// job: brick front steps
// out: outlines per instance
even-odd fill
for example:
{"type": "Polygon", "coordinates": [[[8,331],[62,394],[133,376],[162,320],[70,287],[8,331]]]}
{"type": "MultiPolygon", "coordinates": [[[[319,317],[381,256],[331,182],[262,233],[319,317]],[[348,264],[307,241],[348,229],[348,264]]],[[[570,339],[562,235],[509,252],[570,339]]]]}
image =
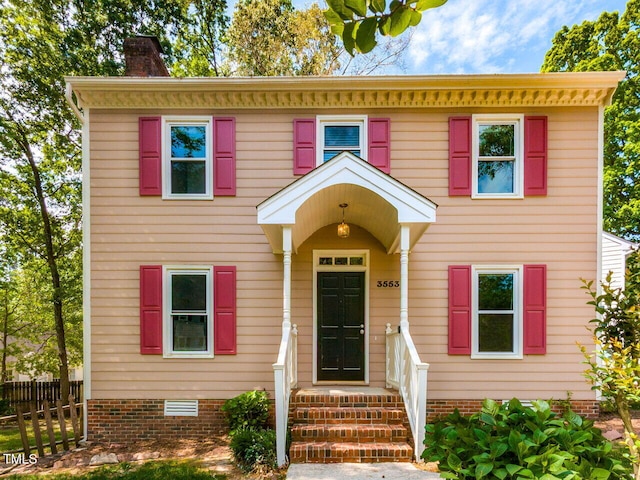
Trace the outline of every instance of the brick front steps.
{"type": "Polygon", "coordinates": [[[414,451],[409,444],[409,437],[405,410],[400,396],[396,393],[380,389],[365,389],[351,390],[334,388],[325,390],[316,388],[296,391],[291,398],[291,411],[290,415],[292,442],[289,453],[291,463],[390,462],[410,462],[414,451]]]}

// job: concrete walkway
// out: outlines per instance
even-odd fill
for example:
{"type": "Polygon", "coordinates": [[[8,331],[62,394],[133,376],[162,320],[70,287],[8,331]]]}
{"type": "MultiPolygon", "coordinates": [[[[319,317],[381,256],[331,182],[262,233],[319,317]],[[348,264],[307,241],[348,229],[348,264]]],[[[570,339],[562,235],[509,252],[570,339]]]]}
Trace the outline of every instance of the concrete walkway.
{"type": "Polygon", "coordinates": [[[336,463],[334,464],[291,464],[288,469],[286,479],[291,480],[382,480],[415,480],[440,479],[439,473],[429,472],[419,469],[413,463],[336,463]]]}

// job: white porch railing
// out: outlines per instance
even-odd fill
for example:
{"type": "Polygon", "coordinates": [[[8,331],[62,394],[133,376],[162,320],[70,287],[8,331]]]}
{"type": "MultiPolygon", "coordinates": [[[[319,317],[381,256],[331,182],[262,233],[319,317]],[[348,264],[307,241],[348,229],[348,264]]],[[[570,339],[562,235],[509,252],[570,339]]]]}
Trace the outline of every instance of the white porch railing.
{"type": "Polygon", "coordinates": [[[398,389],[403,399],[414,439],[414,450],[417,462],[422,462],[421,455],[424,449],[426,414],[427,384],[427,375],[429,364],[421,362],[408,329],[400,329],[393,331],[389,322],[386,327],[386,383],[388,388],[398,389]]]}
{"type": "Polygon", "coordinates": [[[274,375],[275,379],[275,406],[276,428],[276,438],[277,458],[278,466],[283,466],[286,462],[286,443],[288,424],[289,402],[292,389],[297,386],[297,327],[294,323],[291,327],[283,326],[283,333],[280,345],[277,362],[273,364],[274,375]]]}

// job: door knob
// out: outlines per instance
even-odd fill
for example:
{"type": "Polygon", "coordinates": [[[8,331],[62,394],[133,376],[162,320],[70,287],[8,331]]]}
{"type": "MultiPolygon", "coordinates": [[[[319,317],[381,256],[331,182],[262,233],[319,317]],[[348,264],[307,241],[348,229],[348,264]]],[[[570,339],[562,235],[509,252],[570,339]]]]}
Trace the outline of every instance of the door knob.
{"type": "Polygon", "coordinates": [[[365,325],[363,324],[361,324],[360,327],[360,332],[358,333],[363,334],[364,334],[364,329],[365,325]]]}

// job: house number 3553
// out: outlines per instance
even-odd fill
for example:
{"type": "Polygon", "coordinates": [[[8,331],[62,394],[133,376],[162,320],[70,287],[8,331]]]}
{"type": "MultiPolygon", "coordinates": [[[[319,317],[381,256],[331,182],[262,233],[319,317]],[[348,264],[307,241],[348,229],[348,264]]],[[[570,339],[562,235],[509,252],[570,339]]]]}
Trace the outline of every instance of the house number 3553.
{"type": "Polygon", "coordinates": [[[394,281],[390,280],[387,280],[383,281],[377,281],[377,287],[380,288],[397,288],[400,286],[400,282],[397,280],[394,281]]]}

